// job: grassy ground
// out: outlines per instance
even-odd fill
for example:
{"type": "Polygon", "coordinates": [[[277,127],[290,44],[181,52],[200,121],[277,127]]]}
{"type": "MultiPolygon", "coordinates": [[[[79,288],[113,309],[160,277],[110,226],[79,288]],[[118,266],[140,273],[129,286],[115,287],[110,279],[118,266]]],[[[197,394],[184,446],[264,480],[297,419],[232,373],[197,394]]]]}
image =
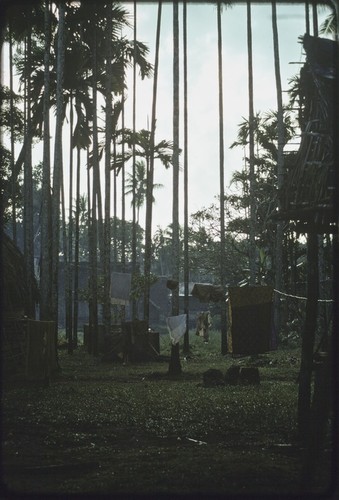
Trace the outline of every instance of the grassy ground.
{"type": "MultiPolygon", "coordinates": [[[[192,333],[190,338],[191,354],[186,360],[181,354],[182,376],[174,381],[167,377],[168,361],[132,364],[104,363],[88,354],[81,346],[71,356],[61,349],[59,355],[62,371],[48,387],[27,386],[5,383],[3,391],[3,481],[10,499],[15,492],[41,494],[51,493],[68,494],[74,493],[145,494],[211,494],[230,495],[301,494],[300,474],[302,451],[295,445],[298,386],[296,382],[300,364],[299,348],[279,350],[257,357],[234,358],[230,355],[220,356],[220,336],[212,333],[210,344],[206,344],[192,333]],[[259,386],[222,386],[209,388],[202,385],[202,373],[209,368],[218,368],[224,373],[233,364],[259,366],[261,382],[259,386]]],[[[328,489],[330,478],[330,455],[325,449],[310,492],[321,493],[328,489]]],[[[161,336],[161,353],[165,356],[170,354],[168,336],[161,336]]]]}

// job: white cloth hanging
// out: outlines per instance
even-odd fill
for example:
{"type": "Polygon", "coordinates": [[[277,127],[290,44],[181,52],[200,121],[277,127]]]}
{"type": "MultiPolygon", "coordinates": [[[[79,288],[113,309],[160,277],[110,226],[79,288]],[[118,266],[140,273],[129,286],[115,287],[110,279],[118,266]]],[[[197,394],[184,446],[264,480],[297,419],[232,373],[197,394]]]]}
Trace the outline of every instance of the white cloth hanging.
{"type": "Polygon", "coordinates": [[[172,344],[175,345],[179,342],[180,339],[184,334],[186,330],[186,319],[187,317],[185,313],[181,315],[168,317],[166,320],[167,326],[172,344]]]}

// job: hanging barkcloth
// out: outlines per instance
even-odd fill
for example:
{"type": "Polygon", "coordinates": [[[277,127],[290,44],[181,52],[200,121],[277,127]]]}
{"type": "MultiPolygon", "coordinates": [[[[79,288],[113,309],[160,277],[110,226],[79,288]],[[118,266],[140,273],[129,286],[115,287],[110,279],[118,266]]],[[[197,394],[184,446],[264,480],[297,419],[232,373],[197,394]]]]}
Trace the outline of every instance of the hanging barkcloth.
{"type": "Polygon", "coordinates": [[[263,353],[273,349],[275,344],[274,339],[273,316],[273,288],[269,286],[246,286],[244,287],[230,287],[228,301],[228,323],[227,336],[228,352],[235,354],[248,355],[263,353]]]}
{"type": "Polygon", "coordinates": [[[186,318],[187,318],[186,314],[182,314],[184,315],[172,316],[167,318],[166,320],[167,326],[172,344],[172,345],[176,345],[184,334],[186,330],[186,318]]]}
{"type": "Polygon", "coordinates": [[[209,311],[204,311],[199,313],[198,312],[197,318],[196,335],[204,338],[205,343],[208,343],[209,339],[209,329],[212,324],[211,319],[211,315],[209,311]]]}

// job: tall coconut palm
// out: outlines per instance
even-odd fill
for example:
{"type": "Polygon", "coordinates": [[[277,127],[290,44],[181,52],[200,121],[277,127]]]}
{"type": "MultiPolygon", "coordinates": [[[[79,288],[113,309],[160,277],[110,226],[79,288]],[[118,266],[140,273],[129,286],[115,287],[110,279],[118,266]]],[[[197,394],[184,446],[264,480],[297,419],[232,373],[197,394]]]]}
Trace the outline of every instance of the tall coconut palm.
{"type": "Polygon", "coordinates": [[[156,37],[155,52],[154,77],[153,84],[152,109],[150,140],[149,146],[150,150],[150,156],[149,163],[147,166],[147,184],[146,207],[145,241],[145,252],[144,267],[145,281],[144,304],[144,317],[147,321],[149,317],[150,274],[151,270],[152,244],[152,216],[154,172],[154,150],[155,138],[156,116],[157,94],[158,73],[159,59],[160,38],[162,3],[161,0],[158,5],[158,11],[156,37]]]}
{"type": "Polygon", "coordinates": [[[189,257],[188,234],[188,104],[187,81],[187,6],[185,1],[183,4],[183,48],[184,92],[184,312],[186,315],[186,331],[184,337],[184,353],[189,355],[189,274],[189,257]]]}
{"type": "MultiPolygon", "coordinates": [[[[273,35],[274,55],[275,73],[277,96],[277,133],[278,137],[277,154],[277,178],[278,200],[278,209],[281,208],[280,194],[282,189],[284,178],[284,159],[283,150],[285,141],[284,118],[284,114],[282,98],[282,92],[280,68],[279,45],[277,21],[277,16],[276,1],[272,0],[272,23],[273,35]]],[[[282,269],[283,229],[283,225],[282,221],[278,221],[276,231],[275,265],[275,286],[278,290],[282,290],[282,269]]],[[[278,332],[279,330],[279,322],[280,298],[278,294],[275,295],[275,326],[278,332]]]]}
{"type": "Polygon", "coordinates": [[[255,187],[254,150],[254,109],[253,86],[253,65],[252,42],[251,1],[247,0],[247,38],[248,60],[248,85],[249,107],[249,179],[250,191],[249,195],[250,197],[250,222],[249,245],[249,263],[250,273],[249,280],[251,284],[254,284],[256,279],[256,254],[255,233],[256,229],[255,225],[256,217],[255,195],[254,191],[255,187]]]}
{"type": "MultiPolygon", "coordinates": [[[[33,137],[32,116],[31,70],[32,58],[32,27],[28,31],[25,42],[25,92],[24,99],[25,121],[25,136],[27,140],[27,145],[25,150],[24,171],[24,252],[25,264],[29,290],[33,289],[32,277],[34,276],[34,255],[33,232],[33,191],[32,168],[32,141],[33,137]]],[[[35,311],[29,299],[26,306],[30,317],[35,317],[35,311]]]]}
{"type": "Polygon", "coordinates": [[[63,2],[59,2],[58,6],[59,16],[57,42],[57,71],[56,94],[56,115],[55,136],[54,157],[53,180],[52,211],[52,235],[53,239],[52,254],[52,312],[56,327],[55,341],[57,342],[58,306],[58,280],[59,258],[60,211],[60,200],[62,161],[62,133],[63,111],[63,94],[62,87],[63,83],[64,67],[65,35],[65,6],[63,2]]]}
{"type": "MultiPolygon", "coordinates": [[[[132,148],[132,165],[133,185],[135,185],[136,171],[136,152],[135,145],[136,123],[136,53],[137,24],[137,4],[136,0],[134,0],[133,5],[133,20],[134,18],[133,29],[134,57],[133,62],[133,87],[132,96],[133,102],[132,119],[133,141],[131,146],[132,148]]],[[[136,273],[137,245],[137,236],[136,213],[136,206],[134,196],[131,203],[133,203],[132,208],[132,275],[133,277],[136,273]]],[[[137,316],[137,304],[135,299],[133,299],[132,304],[132,319],[134,320],[137,316]]]]}
{"type": "MultiPolygon", "coordinates": [[[[178,2],[174,0],[173,5],[173,178],[172,223],[172,278],[179,283],[179,268],[180,264],[179,247],[179,152],[180,154],[179,145],[179,19],[178,2]]],[[[168,372],[171,375],[176,375],[181,373],[181,368],[179,350],[179,342],[171,346],[171,354],[168,372]]],[[[172,291],[172,315],[179,315],[179,287],[172,291]]]]}
{"type": "MultiPolygon", "coordinates": [[[[220,1],[217,5],[217,20],[218,42],[218,58],[219,108],[219,165],[220,187],[219,201],[220,203],[220,279],[222,288],[225,293],[225,220],[224,169],[224,131],[223,108],[223,76],[222,53],[222,38],[221,15],[222,6],[220,1]]],[[[221,311],[221,353],[226,355],[227,349],[226,324],[226,313],[225,304],[222,302],[221,311]]]]}
{"type": "MultiPolygon", "coordinates": [[[[133,178],[133,174],[127,174],[127,182],[125,192],[126,195],[132,195],[131,206],[135,205],[137,213],[136,216],[136,224],[139,224],[140,218],[140,209],[144,204],[146,199],[147,189],[147,171],[145,162],[142,160],[136,160],[135,164],[136,170],[135,178],[133,178]]],[[[164,186],[160,183],[153,183],[153,190],[164,186]]],[[[155,200],[154,194],[152,197],[152,204],[155,200]]]]}
{"type": "Polygon", "coordinates": [[[101,199],[101,195],[99,195],[99,186],[100,182],[99,171],[98,142],[97,109],[97,53],[98,49],[97,40],[97,14],[94,12],[94,23],[93,27],[91,48],[92,52],[92,78],[93,82],[92,87],[93,117],[93,144],[91,165],[92,167],[92,193],[90,213],[89,239],[90,269],[90,278],[89,325],[91,336],[91,342],[90,342],[92,354],[98,355],[98,265],[98,261],[97,257],[98,253],[97,247],[98,241],[98,228],[97,211],[99,211],[99,199],[101,199]]]}
{"type": "MultiPolygon", "coordinates": [[[[158,160],[168,169],[172,164],[173,143],[164,139],[154,145],[154,139],[152,144],[152,132],[148,130],[143,129],[135,133],[128,129],[124,129],[124,140],[130,149],[126,151],[124,160],[127,161],[132,158],[134,167],[132,176],[130,179],[130,187],[133,188],[133,184],[137,189],[138,185],[137,179],[138,173],[138,162],[136,158],[141,158],[145,160],[146,164],[146,209],[145,226],[151,231],[152,223],[152,205],[154,201],[153,189],[160,186],[153,182],[154,178],[154,160],[158,160]]],[[[132,209],[137,212],[137,199],[134,193],[133,198],[135,202],[132,209]]],[[[151,249],[147,257],[150,266],[151,249]]],[[[144,310],[149,307],[144,304],[144,310]]],[[[137,213],[136,212],[134,215],[135,221],[137,213]]],[[[148,237],[152,236],[150,231],[148,237]]],[[[137,243],[137,239],[133,240],[137,243]]],[[[154,74],[156,76],[156,70],[154,74]]]]}
{"type": "Polygon", "coordinates": [[[40,301],[40,320],[51,320],[51,312],[50,308],[51,302],[51,282],[50,278],[51,274],[51,242],[52,238],[51,231],[52,218],[51,217],[50,160],[50,122],[49,118],[50,102],[50,55],[51,33],[51,24],[50,1],[45,0],[45,39],[44,62],[44,92],[43,111],[44,115],[43,156],[42,200],[41,219],[41,256],[40,279],[41,298],[40,301]]]}
{"type": "Polygon", "coordinates": [[[104,295],[103,314],[106,333],[110,333],[111,313],[110,301],[111,267],[110,255],[111,233],[110,216],[111,194],[111,153],[112,131],[112,89],[113,85],[112,62],[112,44],[111,40],[112,32],[112,7],[109,3],[106,7],[107,14],[106,35],[106,95],[105,118],[105,207],[104,243],[103,267],[104,283],[104,295]]]}
{"type": "Polygon", "coordinates": [[[309,8],[309,0],[306,0],[305,3],[305,18],[306,30],[306,34],[310,34],[310,25],[309,8]]]}
{"type": "Polygon", "coordinates": [[[318,35],[318,17],[317,6],[317,2],[315,1],[313,2],[312,3],[312,7],[313,25],[313,36],[317,37],[318,35]]]}
{"type": "Polygon", "coordinates": [[[13,43],[14,41],[11,26],[11,20],[9,20],[9,61],[10,83],[10,89],[11,93],[10,98],[10,122],[11,134],[10,138],[11,144],[11,164],[12,180],[11,184],[12,198],[12,227],[13,241],[17,244],[16,221],[16,211],[15,188],[16,184],[13,172],[14,170],[15,147],[14,126],[14,110],[13,87],[13,43]]]}
{"type": "Polygon", "coordinates": [[[73,322],[72,320],[73,330],[72,335],[74,348],[78,346],[78,320],[79,298],[79,255],[80,233],[80,205],[81,201],[80,196],[80,177],[81,155],[81,148],[77,145],[76,179],[75,200],[74,235],[74,264],[73,268],[74,270],[73,283],[74,287],[73,302],[73,322]]]}

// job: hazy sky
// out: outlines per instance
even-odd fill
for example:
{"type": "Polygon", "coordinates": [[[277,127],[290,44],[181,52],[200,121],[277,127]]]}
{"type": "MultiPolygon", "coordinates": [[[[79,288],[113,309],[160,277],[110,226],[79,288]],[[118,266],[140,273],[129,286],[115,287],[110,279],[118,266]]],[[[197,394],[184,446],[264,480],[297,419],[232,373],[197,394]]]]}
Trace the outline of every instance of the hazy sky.
{"type": "MultiPolygon", "coordinates": [[[[187,7],[188,57],[188,144],[189,184],[189,214],[209,204],[219,192],[219,139],[217,49],[217,10],[215,4],[211,3],[189,3],[187,7]]],[[[224,9],[222,14],[224,103],[225,187],[229,186],[231,173],[242,168],[243,151],[239,148],[229,149],[230,144],[235,140],[242,117],[248,117],[247,31],[246,4],[236,1],[231,8],[224,9]]],[[[252,4],[253,63],[254,75],[254,112],[276,109],[276,92],[274,68],[271,10],[271,2],[252,4]]],[[[162,14],[158,85],[156,141],[173,138],[172,99],[172,67],[173,61],[172,18],[173,6],[170,1],[163,4],[162,14]]],[[[277,4],[282,89],[287,91],[289,78],[299,72],[301,64],[290,64],[305,61],[302,47],[297,38],[305,33],[305,8],[303,3],[277,4]]],[[[170,223],[172,210],[171,192],[172,188],[172,172],[167,170],[160,164],[156,164],[155,182],[166,185],[155,192],[154,224],[164,226],[170,223]]],[[[148,45],[150,49],[149,59],[153,64],[158,4],[139,2],[137,6],[137,38],[148,45]]],[[[147,117],[150,123],[152,99],[152,80],[137,83],[137,128],[147,128],[147,117]]],[[[183,101],[182,4],[179,4],[180,56],[181,80],[180,85],[181,143],[183,148],[183,101]]],[[[132,122],[132,82],[130,78],[130,98],[127,103],[126,120],[132,122]]],[[[180,192],[183,193],[183,172],[180,176],[180,192]]],[[[181,202],[180,211],[183,223],[183,203],[181,202]]],[[[327,13],[322,9],[320,13],[322,20],[327,13]]],[[[132,11],[133,3],[126,6],[132,11]]],[[[183,166],[183,153],[180,160],[183,166]]],[[[284,94],[284,102],[288,97],[284,94]]]]}
{"type": "MultiPolygon", "coordinates": [[[[211,204],[219,193],[219,132],[218,109],[217,36],[217,9],[213,2],[192,2],[187,5],[188,59],[188,158],[189,180],[189,214],[211,204]]],[[[247,33],[246,4],[235,1],[232,7],[223,10],[222,19],[223,42],[225,180],[226,190],[233,172],[242,168],[243,152],[241,148],[229,149],[230,144],[236,140],[239,124],[248,113],[247,33]]],[[[274,68],[271,12],[271,2],[252,4],[253,61],[254,77],[254,112],[276,109],[276,90],[274,68]]],[[[173,2],[164,2],[162,10],[158,84],[156,143],[162,139],[173,140],[172,100],[173,86],[172,68],[173,62],[172,14],[173,2]]],[[[303,3],[293,3],[277,4],[278,25],[282,85],[283,90],[287,91],[289,78],[299,72],[301,64],[291,64],[305,61],[302,47],[297,38],[305,33],[305,8],[303,3]]],[[[155,182],[163,184],[163,188],[155,191],[155,206],[153,211],[154,229],[159,225],[164,228],[172,221],[172,171],[155,162],[155,182]]],[[[154,48],[156,33],[158,2],[137,2],[137,38],[150,48],[149,61],[154,63],[154,48]]],[[[137,129],[147,128],[151,117],[153,79],[137,80],[137,129]]],[[[179,4],[180,26],[180,138],[180,145],[183,149],[183,99],[182,4],[179,4]]],[[[125,120],[125,126],[132,129],[132,70],[127,79],[128,87],[125,120]]],[[[65,192],[68,192],[69,134],[65,126],[64,145],[65,192]]],[[[4,83],[8,85],[8,51],[5,46],[1,71],[4,83]]],[[[180,175],[180,222],[183,223],[183,171],[180,175]]],[[[33,156],[35,164],[42,160],[42,142],[35,149],[33,156]]],[[[131,23],[133,24],[133,2],[127,2],[123,5],[131,11],[131,23]]],[[[319,12],[319,25],[329,12],[321,8],[319,12]]],[[[86,193],[86,172],[83,168],[82,192],[86,193]]],[[[131,221],[130,198],[126,202],[127,218],[131,221]]],[[[124,33],[128,38],[133,39],[133,28],[124,33]]],[[[121,182],[119,178],[117,195],[121,197],[121,182]]],[[[144,215],[141,210],[140,224],[144,223],[144,215]]],[[[118,202],[118,218],[122,215],[118,202]]],[[[180,161],[183,166],[183,153],[180,161]]],[[[284,93],[285,103],[288,96],[284,93]]]]}

